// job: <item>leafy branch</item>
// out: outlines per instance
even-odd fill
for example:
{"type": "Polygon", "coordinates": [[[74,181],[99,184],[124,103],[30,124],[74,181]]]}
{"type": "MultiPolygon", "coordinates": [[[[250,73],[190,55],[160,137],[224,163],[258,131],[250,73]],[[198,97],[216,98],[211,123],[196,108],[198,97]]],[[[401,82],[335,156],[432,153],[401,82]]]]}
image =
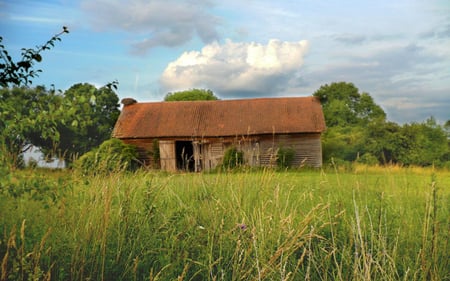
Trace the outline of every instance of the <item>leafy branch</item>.
{"type": "Polygon", "coordinates": [[[0,65],[0,86],[7,87],[10,85],[18,86],[32,84],[31,79],[38,76],[38,73],[43,71],[39,69],[37,70],[33,69],[34,63],[42,61],[41,53],[46,50],[50,50],[54,46],[57,41],[61,41],[61,36],[69,31],[67,27],[64,25],[62,31],[56,34],[42,46],[36,46],[36,48],[22,48],[22,56],[20,61],[16,62],[13,59],[9,54],[4,45],[1,43],[4,39],[0,36],[0,56],[1,60],[0,65]]]}

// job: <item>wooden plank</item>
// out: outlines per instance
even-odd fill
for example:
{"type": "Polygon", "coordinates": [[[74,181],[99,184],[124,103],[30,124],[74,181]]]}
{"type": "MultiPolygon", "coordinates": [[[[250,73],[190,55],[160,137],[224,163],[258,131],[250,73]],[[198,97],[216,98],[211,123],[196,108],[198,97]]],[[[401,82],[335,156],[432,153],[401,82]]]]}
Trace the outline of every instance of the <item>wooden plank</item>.
{"type": "Polygon", "coordinates": [[[295,134],[293,135],[283,135],[267,137],[260,139],[260,145],[261,153],[260,162],[262,166],[271,166],[276,165],[277,150],[281,147],[291,148],[295,150],[295,155],[292,164],[293,167],[307,166],[316,167],[322,167],[322,154],[320,134],[295,134]]]}
{"type": "Polygon", "coordinates": [[[161,168],[162,170],[171,171],[177,171],[176,167],[175,146],[175,141],[171,140],[160,140],[159,143],[160,154],[161,168]]]}

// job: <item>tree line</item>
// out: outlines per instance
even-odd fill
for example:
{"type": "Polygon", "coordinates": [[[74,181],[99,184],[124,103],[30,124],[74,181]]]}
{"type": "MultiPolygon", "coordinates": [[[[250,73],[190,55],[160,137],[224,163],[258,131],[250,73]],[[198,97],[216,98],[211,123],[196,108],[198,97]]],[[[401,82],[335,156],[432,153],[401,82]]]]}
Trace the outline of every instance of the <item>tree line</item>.
{"type": "Polygon", "coordinates": [[[341,162],[351,162],[355,161],[368,164],[393,164],[426,166],[433,165],[450,167],[450,119],[442,126],[432,117],[420,123],[414,122],[401,125],[388,120],[385,113],[380,106],[376,104],[368,93],[361,93],[352,83],[344,82],[338,82],[322,86],[313,94],[321,101],[327,126],[327,130],[322,137],[324,162],[336,161],[341,162]]]}
{"type": "MultiPolygon", "coordinates": [[[[54,47],[62,35],[69,32],[64,26],[62,31],[54,36],[43,45],[32,49],[22,49],[22,56],[17,62],[10,56],[4,45],[0,44],[0,142],[0,162],[1,166],[19,167],[23,165],[23,154],[33,146],[38,146],[48,159],[56,157],[64,159],[69,165],[75,159],[99,146],[111,137],[111,132],[120,113],[119,106],[119,99],[116,93],[118,82],[114,81],[100,88],[87,83],[75,84],[64,92],[42,86],[30,87],[33,79],[42,71],[33,67],[42,60],[41,53],[54,47]]],[[[393,164],[426,166],[433,165],[450,167],[450,120],[441,125],[432,117],[419,124],[415,122],[400,125],[387,119],[386,114],[367,92],[360,93],[359,89],[349,82],[337,82],[321,86],[313,95],[321,101],[327,128],[322,138],[324,162],[359,162],[369,164],[393,164]]],[[[191,89],[186,91],[169,93],[165,96],[164,101],[191,100],[217,100],[218,98],[211,90],[191,89]]]]}

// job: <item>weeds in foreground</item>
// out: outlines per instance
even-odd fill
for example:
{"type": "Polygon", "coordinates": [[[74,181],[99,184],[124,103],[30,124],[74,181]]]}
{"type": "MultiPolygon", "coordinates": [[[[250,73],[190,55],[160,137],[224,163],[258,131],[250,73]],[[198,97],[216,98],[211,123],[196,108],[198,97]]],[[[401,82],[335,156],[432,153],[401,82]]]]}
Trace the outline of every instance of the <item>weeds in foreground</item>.
{"type": "Polygon", "coordinates": [[[339,172],[278,172],[265,170],[256,172],[204,174],[120,173],[102,176],[51,178],[11,176],[2,180],[0,187],[0,225],[3,233],[0,240],[1,280],[350,280],[449,280],[449,215],[450,197],[447,173],[430,176],[401,171],[345,173],[339,172]]]}

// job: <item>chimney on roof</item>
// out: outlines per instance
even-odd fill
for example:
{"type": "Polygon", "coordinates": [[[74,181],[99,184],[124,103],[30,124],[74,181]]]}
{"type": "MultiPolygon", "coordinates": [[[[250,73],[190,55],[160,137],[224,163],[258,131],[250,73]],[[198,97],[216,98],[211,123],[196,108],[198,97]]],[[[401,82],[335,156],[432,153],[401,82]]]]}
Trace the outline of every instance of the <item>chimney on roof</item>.
{"type": "Polygon", "coordinates": [[[131,105],[137,103],[137,101],[135,99],[131,98],[125,98],[121,100],[121,102],[124,106],[131,105]]]}

